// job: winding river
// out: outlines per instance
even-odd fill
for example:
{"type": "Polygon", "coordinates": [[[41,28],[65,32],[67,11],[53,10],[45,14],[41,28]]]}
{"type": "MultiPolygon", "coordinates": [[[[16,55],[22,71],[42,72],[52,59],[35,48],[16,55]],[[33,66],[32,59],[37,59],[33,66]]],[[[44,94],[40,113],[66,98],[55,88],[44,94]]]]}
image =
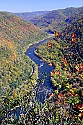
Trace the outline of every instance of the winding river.
{"type": "MultiPolygon", "coordinates": [[[[32,61],[33,60],[38,66],[38,79],[37,84],[33,91],[37,92],[35,94],[36,98],[39,103],[44,103],[44,99],[45,101],[49,96],[49,94],[53,92],[55,89],[53,86],[51,81],[50,80],[50,73],[54,68],[53,66],[49,66],[48,63],[47,63],[40,58],[34,54],[34,52],[37,46],[39,46],[39,45],[44,43],[51,38],[48,38],[44,40],[31,46],[26,52],[26,55],[30,57],[32,61]]],[[[9,117],[13,117],[14,119],[15,113],[17,118],[18,118],[21,113],[25,114],[26,113],[26,109],[24,107],[24,110],[20,108],[23,108],[21,106],[17,107],[17,108],[10,111],[9,116],[9,117]]]]}
{"type": "Polygon", "coordinates": [[[42,102],[42,104],[47,97],[48,99],[49,94],[52,93],[52,92],[54,88],[51,81],[50,80],[50,72],[55,68],[52,66],[50,66],[44,61],[40,58],[34,54],[34,52],[37,46],[39,46],[39,45],[44,43],[49,39],[51,38],[48,38],[36,44],[31,46],[26,52],[26,55],[30,57],[32,61],[33,60],[38,66],[38,78],[39,78],[36,90],[37,98],[38,102],[42,102]],[[43,82],[39,82],[42,80],[43,80],[43,82]]]}

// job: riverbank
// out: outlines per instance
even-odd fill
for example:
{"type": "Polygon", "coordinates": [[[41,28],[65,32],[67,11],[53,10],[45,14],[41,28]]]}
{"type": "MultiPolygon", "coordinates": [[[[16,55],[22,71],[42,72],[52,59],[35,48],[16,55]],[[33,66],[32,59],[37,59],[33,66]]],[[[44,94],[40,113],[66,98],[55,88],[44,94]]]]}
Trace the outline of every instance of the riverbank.
{"type": "Polygon", "coordinates": [[[36,48],[35,54],[39,57],[40,57],[44,60],[49,63],[50,61],[51,63],[53,62],[55,66],[55,68],[51,73],[51,80],[53,84],[57,89],[56,88],[54,95],[53,93],[51,94],[49,99],[47,99],[48,102],[52,100],[52,104],[56,99],[56,104],[54,103],[58,109],[56,107],[56,111],[57,110],[55,114],[56,114],[57,119],[55,118],[58,123],[60,123],[60,118],[59,118],[60,116],[63,122],[66,121],[67,123],[66,118],[67,120],[68,118],[71,122],[72,120],[71,116],[70,118],[71,113],[69,112],[72,112],[72,116],[74,121],[81,122],[82,116],[83,116],[82,112],[83,108],[82,98],[83,94],[82,89],[83,89],[82,85],[83,81],[83,70],[82,57],[80,53],[78,48],[80,48],[81,53],[82,51],[82,49],[81,48],[83,43],[82,41],[78,42],[72,43],[71,44],[63,41],[59,39],[57,40],[59,41],[55,41],[55,39],[52,39],[41,45],[36,48]],[[79,64],[79,60],[77,60],[78,57],[80,58],[80,62],[79,64]],[[76,53],[78,56],[76,59],[76,53]],[[66,119],[62,119],[65,117],[66,119]],[[62,116],[61,114],[62,112],[62,116]],[[52,46],[49,46],[50,45],[52,46]]]}
{"type": "MultiPolygon", "coordinates": [[[[43,38],[40,42],[39,40],[34,42],[34,44],[30,44],[24,48],[23,54],[26,54],[26,50],[27,50],[32,46],[38,43],[40,43],[45,40],[50,39],[55,35],[52,34],[50,35],[49,35],[45,38],[43,38]]],[[[38,79],[38,67],[36,63],[33,63],[35,62],[30,59],[32,62],[34,66],[34,74],[33,72],[32,77],[35,77],[36,80],[38,79]]],[[[34,53],[35,55],[35,50],[34,53]]],[[[36,81],[34,82],[37,83],[36,81]]]]}
{"type": "MultiPolygon", "coordinates": [[[[7,110],[7,114],[9,112],[13,112],[15,109],[15,112],[19,109],[22,104],[22,106],[25,105],[24,97],[25,99],[27,97],[26,101],[27,100],[31,101],[30,98],[35,98],[36,99],[35,95],[36,96],[37,95],[33,93],[37,93],[35,92],[38,91],[33,89],[36,88],[38,83],[37,84],[38,74],[38,66],[34,61],[30,59],[32,63],[32,69],[30,74],[29,79],[25,80],[20,86],[19,84],[19,87],[15,89],[13,93],[13,97],[14,99],[12,100],[12,98],[10,99],[13,101],[14,100],[15,101],[16,99],[16,103],[13,108],[13,106],[10,106],[9,110],[7,110]]],[[[30,45],[25,47],[25,48],[23,52],[23,54],[24,56],[27,48],[28,46],[28,49],[31,49],[29,48],[36,45],[34,44],[35,45],[29,44],[30,45]]],[[[41,42],[37,42],[36,44],[40,44],[39,43],[41,44],[41,42]]],[[[49,37],[50,38],[46,38],[46,40],[51,38],[49,37]]],[[[46,42],[43,40],[42,40],[42,41],[46,42]]]]}

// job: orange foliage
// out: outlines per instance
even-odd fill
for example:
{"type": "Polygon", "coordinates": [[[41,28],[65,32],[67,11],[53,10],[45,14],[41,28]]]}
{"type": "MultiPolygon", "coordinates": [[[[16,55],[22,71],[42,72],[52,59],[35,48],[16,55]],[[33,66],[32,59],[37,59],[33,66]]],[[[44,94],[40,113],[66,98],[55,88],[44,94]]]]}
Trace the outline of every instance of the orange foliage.
{"type": "Polygon", "coordinates": [[[78,109],[83,108],[83,104],[79,104],[77,105],[78,109]]]}
{"type": "Polygon", "coordinates": [[[72,36],[72,42],[76,42],[76,34],[73,33],[72,36]]]}
{"type": "Polygon", "coordinates": [[[52,48],[52,43],[48,43],[48,47],[52,48]]]}
{"type": "Polygon", "coordinates": [[[64,96],[61,92],[58,96],[58,98],[62,98],[64,96]]]}
{"type": "Polygon", "coordinates": [[[58,37],[59,37],[59,32],[55,32],[55,36],[58,37]]]}
{"type": "Polygon", "coordinates": [[[72,36],[72,38],[76,38],[76,34],[73,33],[72,36]]]}
{"type": "Polygon", "coordinates": [[[48,95],[51,97],[53,97],[55,95],[52,93],[48,95]]]}
{"type": "Polygon", "coordinates": [[[52,66],[52,63],[47,64],[50,66],[52,66]]]}
{"type": "Polygon", "coordinates": [[[63,62],[66,67],[68,64],[66,60],[66,58],[62,58],[62,62],[63,62]]]}
{"type": "Polygon", "coordinates": [[[69,92],[68,94],[69,96],[73,96],[72,92],[69,92]]]}
{"type": "Polygon", "coordinates": [[[58,70],[54,73],[56,73],[56,75],[60,75],[60,71],[58,70]]]}
{"type": "Polygon", "coordinates": [[[79,72],[83,70],[83,63],[79,63],[81,64],[77,64],[75,67],[75,69],[79,72]]]}
{"type": "Polygon", "coordinates": [[[76,38],[72,38],[72,42],[76,42],[76,38]]]}
{"type": "Polygon", "coordinates": [[[60,75],[60,71],[58,69],[56,72],[52,71],[50,75],[53,76],[55,73],[58,77],[60,75]]]}
{"type": "Polygon", "coordinates": [[[55,73],[53,70],[50,74],[50,76],[53,76],[55,73]]]}
{"type": "Polygon", "coordinates": [[[81,70],[79,71],[83,70],[83,63],[80,63],[79,69],[81,70]]]}

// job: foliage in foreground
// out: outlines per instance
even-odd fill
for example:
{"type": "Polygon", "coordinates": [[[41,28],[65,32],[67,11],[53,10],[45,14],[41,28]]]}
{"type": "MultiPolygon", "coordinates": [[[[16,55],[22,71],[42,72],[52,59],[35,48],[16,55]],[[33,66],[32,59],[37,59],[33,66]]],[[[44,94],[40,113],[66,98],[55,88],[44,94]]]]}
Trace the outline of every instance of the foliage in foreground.
{"type": "MultiPolygon", "coordinates": [[[[72,124],[79,125],[77,124],[82,124],[83,121],[81,121],[83,116],[83,48],[83,34],[82,36],[83,30],[83,20],[81,19],[80,19],[76,22],[72,23],[71,27],[67,27],[65,31],[59,35],[57,37],[53,38],[44,44],[38,46],[35,52],[35,53],[41,57],[42,57],[42,59],[55,66],[55,69],[50,73],[51,79],[52,82],[55,87],[57,87],[57,88],[54,93],[54,94],[51,95],[53,100],[52,101],[56,98],[56,103],[54,103],[55,107],[55,112],[57,112],[55,120],[57,122],[56,124],[68,124],[68,125],[72,124]],[[79,30],[78,28],[79,26],[79,30]]],[[[54,114],[53,117],[55,116],[54,114]]],[[[52,123],[54,124],[56,123],[52,123]]],[[[53,109],[54,111],[54,108],[53,109]]]]}

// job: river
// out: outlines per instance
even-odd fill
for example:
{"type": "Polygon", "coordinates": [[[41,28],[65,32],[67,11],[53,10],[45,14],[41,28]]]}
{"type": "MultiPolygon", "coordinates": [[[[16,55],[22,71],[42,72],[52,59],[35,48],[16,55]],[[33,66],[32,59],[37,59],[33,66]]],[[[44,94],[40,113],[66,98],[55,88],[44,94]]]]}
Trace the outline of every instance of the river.
{"type": "Polygon", "coordinates": [[[36,90],[37,94],[36,92],[37,96],[36,94],[38,102],[42,102],[42,104],[47,97],[48,99],[49,94],[52,93],[52,92],[54,88],[51,81],[50,80],[50,73],[54,68],[54,66],[49,66],[48,63],[47,63],[40,58],[34,54],[34,52],[37,46],[39,46],[39,45],[44,43],[49,39],[51,38],[48,38],[36,44],[31,46],[26,52],[26,55],[30,57],[32,61],[33,60],[38,66],[38,78],[39,78],[36,90]],[[39,82],[42,80],[44,80],[44,82],[39,82]]]}
{"type": "MultiPolygon", "coordinates": [[[[34,52],[37,46],[39,46],[39,45],[44,43],[51,38],[48,38],[40,42],[35,44],[30,47],[29,48],[26,52],[26,55],[30,57],[32,61],[33,60],[38,66],[38,79],[37,84],[33,91],[37,92],[36,93],[35,96],[39,104],[40,103],[44,103],[45,100],[49,97],[50,93],[52,93],[55,89],[52,84],[51,80],[50,79],[50,73],[54,68],[54,66],[49,66],[48,63],[47,63],[40,58],[34,54],[34,52]],[[42,81],[43,79],[43,83],[42,81]]],[[[10,110],[9,117],[15,118],[13,117],[16,116],[18,118],[19,117],[21,113],[26,114],[26,109],[20,106],[19,105],[16,109],[10,110]]]]}

